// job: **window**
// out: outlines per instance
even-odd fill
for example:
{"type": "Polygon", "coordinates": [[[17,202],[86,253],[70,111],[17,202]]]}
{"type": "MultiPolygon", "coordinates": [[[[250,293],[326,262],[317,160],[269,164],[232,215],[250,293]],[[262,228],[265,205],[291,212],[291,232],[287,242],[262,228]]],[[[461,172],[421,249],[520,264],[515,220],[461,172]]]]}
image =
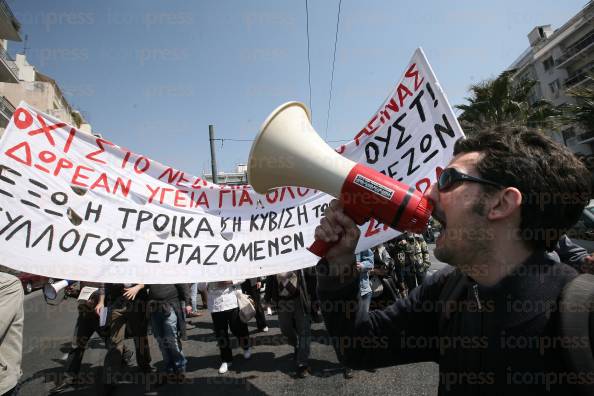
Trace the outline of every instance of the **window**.
{"type": "Polygon", "coordinates": [[[545,71],[550,71],[554,66],[554,61],[551,55],[548,58],[543,61],[543,64],[545,71]]]}
{"type": "Polygon", "coordinates": [[[575,131],[573,127],[570,127],[563,131],[563,136],[565,140],[568,140],[576,136],[576,135],[575,131]]]}
{"type": "Polygon", "coordinates": [[[560,83],[559,79],[556,79],[556,80],[550,83],[549,84],[550,91],[551,93],[555,98],[559,96],[560,90],[560,83]]]}

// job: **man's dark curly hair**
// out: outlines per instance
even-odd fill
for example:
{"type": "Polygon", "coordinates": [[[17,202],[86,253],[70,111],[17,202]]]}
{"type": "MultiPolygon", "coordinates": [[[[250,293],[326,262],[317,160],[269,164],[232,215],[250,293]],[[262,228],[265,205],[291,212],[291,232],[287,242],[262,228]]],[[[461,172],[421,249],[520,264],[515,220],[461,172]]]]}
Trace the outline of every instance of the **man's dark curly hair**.
{"type": "MultiPolygon", "coordinates": [[[[589,202],[592,186],[590,173],[583,164],[567,149],[540,132],[520,127],[500,126],[500,127],[479,131],[471,136],[457,141],[454,148],[454,155],[479,151],[482,155],[477,166],[477,170],[481,177],[509,187],[515,187],[522,192],[520,235],[532,248],[553,251],[559,239],[578,220],[584,208],[589,202]]],[[[492,187],[486,186],[487,192],[492,187]]]]}

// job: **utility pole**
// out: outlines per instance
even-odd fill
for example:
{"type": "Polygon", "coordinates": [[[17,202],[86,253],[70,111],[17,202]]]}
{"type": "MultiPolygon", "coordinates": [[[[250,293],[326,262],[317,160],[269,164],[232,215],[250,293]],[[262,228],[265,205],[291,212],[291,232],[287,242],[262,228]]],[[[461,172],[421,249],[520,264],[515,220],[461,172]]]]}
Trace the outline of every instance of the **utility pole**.
{"type": "Polygon", "coordinates": [[[216,159],[214,141],[215,141],[214,136],[214,125],[209,125],[209,138],[210,142],[211,158],[211,165],[212,179],[213,183],[218,184],[218,177],[216,163],[216,159]]]}
{"type": "Polygon", "coordinates": [[[28,34],[25,34],[24,42],[23,47],[23,55],[26,55],[28,48],[28,34]]]}

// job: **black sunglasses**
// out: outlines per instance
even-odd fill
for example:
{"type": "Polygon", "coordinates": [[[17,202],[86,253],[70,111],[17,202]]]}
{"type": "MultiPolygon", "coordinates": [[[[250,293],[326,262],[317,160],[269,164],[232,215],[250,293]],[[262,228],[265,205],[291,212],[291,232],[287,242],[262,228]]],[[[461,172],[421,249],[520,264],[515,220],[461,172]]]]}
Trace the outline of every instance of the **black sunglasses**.
{"type": "Polygon", "coordinates": [[[498,188],[504,188],[504,186],[498,183],[494,182],[484,179],[468,175],[460,172],[454,168],[447,168],[442,171],[439,177],[438,182],[438,190],[441,192],[445,191],[451,188],[455,184],[459,182],[464,182],[468,181],[491,185],[498,188]]]}

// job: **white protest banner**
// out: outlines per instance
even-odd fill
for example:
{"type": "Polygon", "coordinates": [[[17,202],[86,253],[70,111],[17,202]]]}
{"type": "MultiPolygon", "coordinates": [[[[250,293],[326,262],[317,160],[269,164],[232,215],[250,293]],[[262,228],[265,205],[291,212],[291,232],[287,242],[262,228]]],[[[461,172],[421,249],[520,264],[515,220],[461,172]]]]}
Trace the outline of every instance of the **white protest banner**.
{"type": "MultiPolygon", "coordinates": [[[[302,268],[316,264],[317,258],[305,249],[313,242],[314,231],[331,197],[320,192],[298,187],[279,188],[262,195],[255,193],[250,186],[229,186],[217,185],[154,161],[101,138],[94,137],[21,103],[17,109],[0,142],[0,264],[24,271],[57,278],[116,283],[188,283],[250,278],[302,268]]],[[[363,163],[423,191],[436,180],[436,174],[451,158],[454,143],[463,133],[422,51],[418,48],[398,83],[379,109],[349,143],[338,148],[337,152],[355,161],[363,163]]],[[[392,238],[398,233],[372,220],[361,227],[362,235],[358,249],[367,248],[392,238]]]]}

